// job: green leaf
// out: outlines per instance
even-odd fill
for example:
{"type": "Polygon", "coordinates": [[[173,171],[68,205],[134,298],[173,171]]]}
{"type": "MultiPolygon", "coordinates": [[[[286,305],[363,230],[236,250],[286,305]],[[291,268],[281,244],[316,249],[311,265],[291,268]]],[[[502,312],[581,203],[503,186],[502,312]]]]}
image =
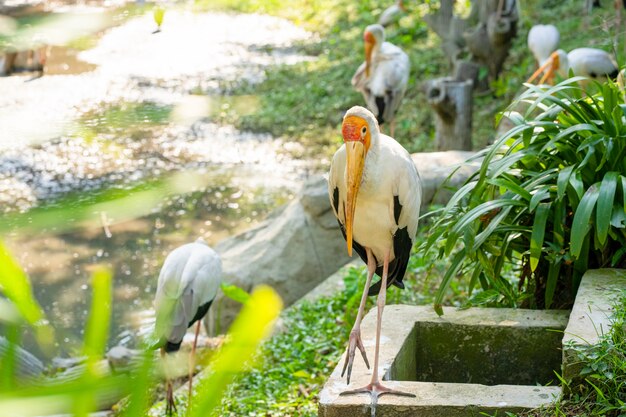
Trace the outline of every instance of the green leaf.
{"type": "Polygon", "coordinates": [[[559,171],[557,182],[557,199],[560,200],[564,197],[567,186],[574,166],[569,166],[559,171]]]}
{"type": "Polygon", "coordinates": [[[534,222],[532,230],[530,245],[530,260],[531,270],[534,272],[538,265],[543,246],[546,225],[550,212],[551,203],[542,203],[539,204],[535,213],[534,222]]]}
{"type": "Polygon", "coordinates": [[[529,204],[529,212],[533,212],[539,203],[544,200],[550,198],[550,190],[547,188],[542,188],[537,191],[537,192],[533,194],[529,204]]]}
{"type": "Polygon", "coordinates": [[[615,195],[615,193],[617,186],[618,173],[613,171],[606,173],[601,183],[598,197],[596,215],[596,235],[599,242],[602,246],[606,243],[608,232],[610,226],[615,195]]]}
{"type": "Polygon", "coordinates": [[[449,266],[445,273],[441,283],[437,291],[434,303],[434,308],[436,312],[441,317],[443,314],[442,302],[445,295],[447,289],[452,279],[456,275],[460,268],[464,259],[466,253],[465,249],[461,249],[460,251],[456,253],[449,266]]]}
{"type": "Polygon", "coordinates": [[[549,309],[552,304],[557,282],[559,278],[561,263],[560,259],[558,262],[551,262],[549,267],[547,280],[546,284],[545,295],[545,309],[549,309]]]}
{"type": "Polygon", "coordinates": [[[202,395],[195,399],[193,407],[188,414],[193,417],[203,417],[209,415],[219,404],[223,394],[227,387],[233,380],[238,373],[242,372],[253,358],[261,342],[270,335],[274,323],[282,308],[282,301],[273,289],[267,286],[259,286],[253,292],[229,331],[229,336],[223,346],[213,357],[209,365],[212,372],[205,378],[201,380],[197,390],[202,395]]]}
{"type": "Polygon", "coordinates": [[[585,237],[590,229],[590,221],[599,195],[598,182],[597,184],[592,185],[583,196],[575,212],[571,231],[570,246],[570,252],[573,258],[578,258],[581,252],[585,237]]]}
{"type": "Polygon", "coordinates": [[[31,285],[27,275],[14,260],[2,242],[0,240],[0,290],[15,306],[24,320],[35,329],[37,340],[40,347],[47,352],[53,343],[54,335],[53,328],[47,324],[44,312],[36,300],[33,294],[31,285]]]}
{"type": "Polygon", "coordinates": [[[511,191],[522,198],[527,201],[531,199],[531,194],[525,189],[511,179],[509,178],[505,178],[499,177],[501,178],[489,179],[487,182],[491,184],[511,191]]]}
{"type": "MultiPolygon", "coordinates": [[[[90,310],[87,322],[83,347],[82,352],[87,358],[86,366],[82,379],[87,380],[96,378],[98,373],[98,362],[104,355],[107,341],[109,334],[109,327],[111,315],[112,287],[112,275],[111,271],[103,267],[99,267],[92,275],[92,284],[93,290],[90,310]]],[[[72,404],[75,415],[88,415],[89,412],[96,409],[97,401],[95,391],[88,395],[84,395],[79,398],[72,404]]]]}
{"type": "Polygon", "coordinates": [[[246,291],[239,287],[233,284],[225,283],[227,282],[221,282],[221,288],[225,296],[233,300],[242,304],[246,304],[248,302],[250,295],[246,291]]]}

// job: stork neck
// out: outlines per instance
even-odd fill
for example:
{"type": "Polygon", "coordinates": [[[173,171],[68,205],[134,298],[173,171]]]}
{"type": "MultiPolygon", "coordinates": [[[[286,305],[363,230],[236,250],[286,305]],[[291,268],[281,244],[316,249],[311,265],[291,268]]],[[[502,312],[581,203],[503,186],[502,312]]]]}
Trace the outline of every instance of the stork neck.
{"type": "Polygon", "coordinates": [[[378,162],[380,151],[380,143],[379,134],[375,132],[371,137],[370,147],[367,153],[363,170],[363,176],[362,182],[366,183],[377,177],[378,162]]]}

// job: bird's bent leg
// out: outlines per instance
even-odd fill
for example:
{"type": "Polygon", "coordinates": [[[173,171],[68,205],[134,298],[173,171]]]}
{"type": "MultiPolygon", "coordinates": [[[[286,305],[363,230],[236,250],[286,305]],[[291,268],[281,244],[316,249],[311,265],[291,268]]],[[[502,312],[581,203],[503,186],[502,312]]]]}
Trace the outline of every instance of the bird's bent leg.
{"type": "Polygon", "coordinates": [[[192,390],[193,380],[195,361],[195,355],[198,337],[200,328],[201,320],[198,320],[196,325],[194,341],[192,347],[190,354],[189,361],[189,387],[188,406],[188,410],[192,409],[191,408],[192,390]]]}
{"type": "Polygon", "coordinates": [[[390,122],[390,136],[393,138],[395,138],[394,134],[395,130],[395,119],[392,119],[390,122]]]}
{"type": "Polygon", "coordinates": [[[362,295],[356,320],[350,333],[348,346],[345,360],[341,375],[343,377],[347,369],[347,382],[349,385],[356,347],[358,348],[368,369],[369,369],[369,362],[366,355],[365,349],[362,342],[360,330],[360,326],[364,313],[367,296],[372,279],[376,269],[376,261],[370,248],[366,248],[368,266],[368,274],[365,286],[362,295]]]}
{"type": "MultiPolygon", "coordinates": [[[[165,366],[166,390],[166,416],[172,416],[175,411],[176,413],[176,407],[174,402],[173,389],[171,381],[169,377],[168,370],[165,362],[163,362],[165,366]]],[[[163,361],[166,355],[165,349],[161,347],[161,357],[163,361]]]]}
{"type": "Polygon", "coordinates": [[[388,272],[390,253],[387,252],[384,259],[383,270],[383,275],[381,281],[381,288],[377,300],[377,316],[376,339],[374,365],[371,382],[367,385],[361,388],[340,393],[340,395],[348,395],[362,393],[368,393],[371,397],[371,416],[375,417],[377,402],[380,396],[387,394],[409,397],[415,397],[414,394],[391,389],[384,386],[380,383],[378,374],[379,362],[380,334],[381,336],[382,316],[386,301],[386,296],[388,272]]]}

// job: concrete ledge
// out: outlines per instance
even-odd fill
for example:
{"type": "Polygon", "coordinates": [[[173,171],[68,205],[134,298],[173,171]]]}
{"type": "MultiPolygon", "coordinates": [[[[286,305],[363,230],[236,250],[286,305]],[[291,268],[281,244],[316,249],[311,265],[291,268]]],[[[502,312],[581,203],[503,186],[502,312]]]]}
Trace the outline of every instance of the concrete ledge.
{"type": "MultiPolygon", "coordinates": [[[[515,413],[530,409],[537,408],[555,400],[561,395],[559,386],[543,387],[504,385],[488,386],[476,384],[413,382],[387,382],[386,385],[398,388],[416,395],[416,398],[394,397],[380,397],[376,412],[376,416],[395,417],[403,416],[436,417],[454,417],[479,416],[483,413],[490,415],[507,411],[515,413]]],[[[320,397],[319,417],[370,416],[369,396],[365,395],[339,397],[338,394],[346,389],[345,383],[334,386],[326,386],[320,397]]]]}
{"type": "Polygon", "coordinates": [[[581,347],[597,344],[601,335],[607,333],[611,327],[611,318],[616,297],[626,288],[626,270],[616,269],[598,269],[588,271],[583,275],[563,340],[563,376],[566,380],[576,382],[583,364],[578,361],[577,350],[581,347]]]}
{"type": "MultiPolygon", "coordinates": [[[[549,404],[560,396],[561,390],[558,386],[517,385],[497,384],[490,385],[471,383],[473,381],[435,382],[417,382],[418,370],[425,367],[426,359],[419,357],[424,343],[435,351],[443,349],[438,343],[442,342],[462,346],[462,350],[468,350],[479,356],[477,364],[491,370],[498,369],[501,376],[512,374],[516,368],[531,368],[533,364],[527,361],[509,361],[502,363],[502,356],[515,356],[519,350],[516,346],[524,346],[523,336],[511,337],[511,333],[529,329],[553,341],[538,343],[536,338],[527,341],[526,349],[536,356],[545,356],[545,349],[557,362],[551,366],[558,369],[560,362],[561,333],[567,324],[569,311],[544,311],[509,309],[479,308],[463,310],[444,308],[445,315],[439,318],[430,306],[389,305],[385,308],[381,335],[380,372],[387,385],[416,394],[417,398],[407,398],[384,396],[380,399],[377,411],[377,416],[463,416],[506,411],[516,412],[549,404]],[[428,330],[450,330],[448,336],[438,337],[434,345],[428,340],[428,330]],[[461,337],[455,332],[460,328],[466,329],[468,333],[461,337]],[[488,337],[495,332],[500,336],[488,337]]],[[[319,417],[329,417],[369,415],[369,395],[339,397],[340,393],[348,388],[340,373],[344,360],[343,356],[320,394],[319,417]]],[[[373,362],[376,313],[375,308],[365,316],[362,326],[362,336],[369,360],[373,362]]],[[[350,389],[368,384],[372,372],[367,369],[358,355],[354,364],[350,389]]],[[[468,374],[463,372],[465,359],[456,352],[440,363],[448,362],[447,372],[453,380],[468,374]]]]}

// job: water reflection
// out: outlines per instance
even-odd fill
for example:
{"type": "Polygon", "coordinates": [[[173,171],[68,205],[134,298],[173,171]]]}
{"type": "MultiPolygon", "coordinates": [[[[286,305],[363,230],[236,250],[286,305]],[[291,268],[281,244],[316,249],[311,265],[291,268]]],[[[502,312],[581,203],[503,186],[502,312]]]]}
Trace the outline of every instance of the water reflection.
{"type": "MultiPolygon", "coordinates": [[[[212,123],[210,117],[228,106],[258,106],[253,97],[235,101],[220,96],[233,83],[245,82],[252,84],[263,79],[266,65],[307,60],[290,47],[292,42],[305,39],[310,35],[288,22],[267,16],[224,14],[197,14],[169,10],[162,32],[154,35],[151,14],[139,16],[105,32],[100,40],[82,50],[54,47],[45,76],[27,83],[28,76],[0,77],[0,229],[9,248],[32,278],[35,295],[58,331],[61,353],[72,354],[79,348],[90,299],[90,274],[96,264],[111,266],[115,279],[111,341],[130,326],[134,313],[150,308],[160,267],[168,251],[202,235],[211,245],[258,222],[270,210],[289,199],[306,173],[308,163],[289,158],[283,141],[264,134],[255,134],[212,123]],[[155,178],[166,178],[191,170],[205,179],[200,187],[162,189],[163,193],[141,194],[155,178]],[[117,195],[129,198],[120,207],[89,205],[117,195]],[[29,216],[11,223],[16,213],[29,211],[29,216]]],[[[26,340],[27,348],[35,344],[26,340]]]]}
{"type": "Polygon", "coordinates": [[[109,225],[110,237],[106,234],[102,224],[94,224],[71,232],[57,233],[43,232],[25,235],[17,234],[8,239],[7,244],[32,279],[35,294],[58,333],[61,352],[72,354],[79,346],[90,300],[90,274],[96,264],[104,264],[114,271],[114,298],[111,340],[115,341],[120,333],[132,327],[132,320],[137,312],[150,308],[160,267],[167,253],[181,244],[202,236],[211,244],[255,224],[273,207],[287,200],[291,196],[288,190],[244,189],[230,185],[227,177],[222,177],[223,184],[214,184],[203,190],[169,197],[150,209],[153,213],[131,220],[109,225]]]}

